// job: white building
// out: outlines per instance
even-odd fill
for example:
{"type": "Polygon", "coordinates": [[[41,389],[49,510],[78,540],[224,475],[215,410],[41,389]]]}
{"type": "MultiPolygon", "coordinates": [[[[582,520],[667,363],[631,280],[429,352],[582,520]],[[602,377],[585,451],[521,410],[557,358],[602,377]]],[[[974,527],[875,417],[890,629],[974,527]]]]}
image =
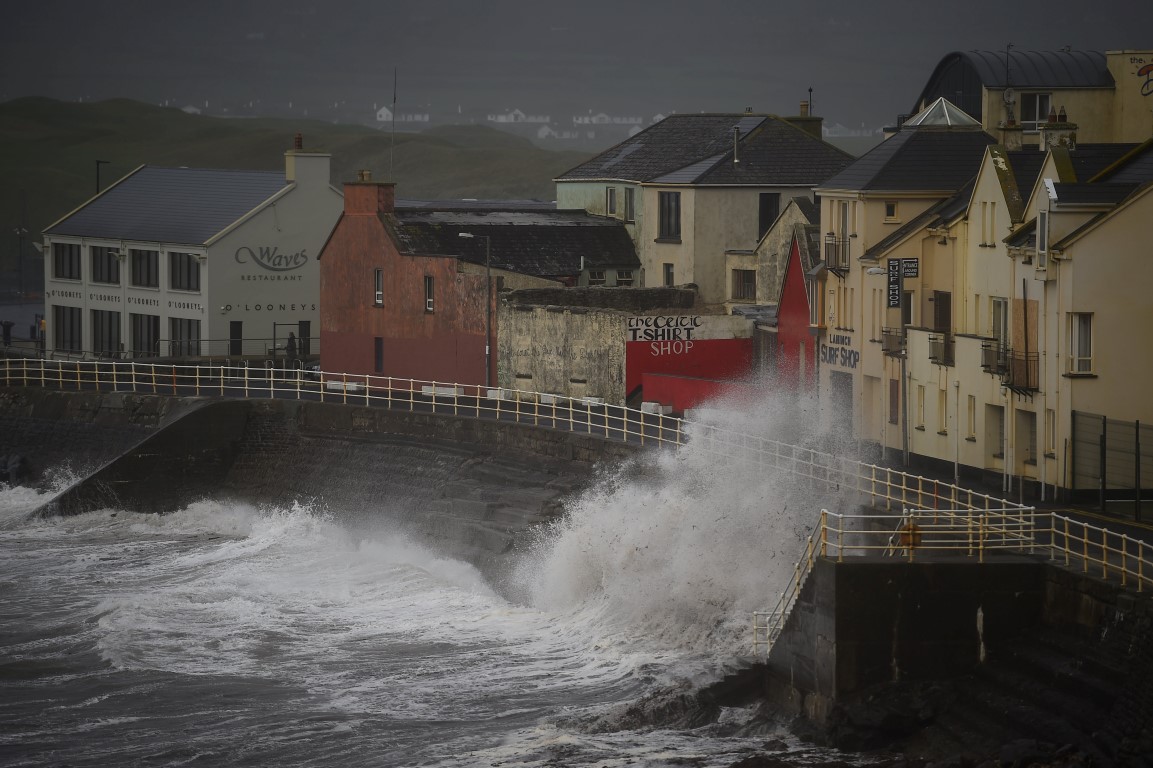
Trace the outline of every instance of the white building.
{"type": "Polygon", "coordinates": [[[329,183],[331,155],[304,150],[298,134],[295,149],[286,152],[285,172],[140,167],[44,230],[46,350],[60,356],[134,358],[138,357],[259,356],[275,354],[292,331],[300,341],[298,349],[304,356],[318,352],[312,342],[319,316],[319,273],[317,257],[343,209],[342,194],[329,183]]]}

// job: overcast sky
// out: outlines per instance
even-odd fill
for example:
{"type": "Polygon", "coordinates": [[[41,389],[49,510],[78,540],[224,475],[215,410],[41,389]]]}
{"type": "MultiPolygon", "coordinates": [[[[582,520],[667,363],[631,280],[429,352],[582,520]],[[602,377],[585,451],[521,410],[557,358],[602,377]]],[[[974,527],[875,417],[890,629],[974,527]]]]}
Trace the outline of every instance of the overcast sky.
{"type": "Polygon", "coordinates": [[[554,117],[593,112],[650,117],[657,113],[744,110],[794,114],[811,86],[815,112],[833,124],[878,127],[909,110],[937,62],[952,50],[1054,50],[1069,46],[1081,50],[1153,49],[1153,3],[1068,0],[868,0],[789,0],[582,0],[199,0],[177,3],[166,0],[7,0],[0,32],[0,101],[33,94],[68,100],[125,97],[178,106],[251,102],[263,105],[311,107],[313,116],[338,103],[369,109],[392,102],[394,68],[398,75],[398,110],[520,110],[554,117]]]}

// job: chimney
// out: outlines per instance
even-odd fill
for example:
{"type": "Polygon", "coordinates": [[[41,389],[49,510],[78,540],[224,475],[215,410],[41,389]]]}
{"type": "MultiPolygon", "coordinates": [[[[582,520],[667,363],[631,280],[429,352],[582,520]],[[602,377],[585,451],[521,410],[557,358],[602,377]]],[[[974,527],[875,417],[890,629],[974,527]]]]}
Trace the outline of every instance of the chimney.
{"type": "Polygon", "coordinates": [[[802,117],[809,117],[809,102],[805,100],[800,101],[799,114],[802,117]]]}
{"type": "Polygon", "coordinates": [[[1058,116],[1051,111],[1048,122],[1040,126],[1040,134],[1039,149],[1044,152],[1053,147],[1063,146],[1070,150],[1075,150],[1077,125],[1068,121],[1067,113],[1062,105],[1058,116]]]}
{"type": "Polygon", "coordinates": [[[395,210],[395,182],[375,182],[371,180],[371,170],[359,170],[356,182],[345,182],[344,187],[344,210],[346,215],[371,215],[392,214],[395,210]]]}
{"type": "Polygon", "coordinates": [[[327,186],[331,184],[331,155],[323,152],[311,152],[303,150],[303,136],[300,132],[294,135],[293,148],[285,153],[285,178],[287,183],[295,183],[299,185],[320,185],[327,186]]]}

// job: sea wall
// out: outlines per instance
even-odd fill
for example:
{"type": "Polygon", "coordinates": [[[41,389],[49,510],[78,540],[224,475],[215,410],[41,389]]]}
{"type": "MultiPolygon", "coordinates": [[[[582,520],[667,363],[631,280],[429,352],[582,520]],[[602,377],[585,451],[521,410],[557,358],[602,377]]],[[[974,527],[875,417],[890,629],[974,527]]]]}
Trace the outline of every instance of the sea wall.
{"type": "Polygon", "coordinates": [[[907,561],[881,558],[817,559],[781,635],[772,648],[763,681],[765,697],[777,711],[799,717],[817,740],[848,749],[875,747],[913,732],[957,735],[984,718],[983,736],[970,735],[973,744],[951,744],[947,749],[976,748],[980,738],[1003,738],[996,726],[1058,744],[1071,743],[1122,764],[1128,755],[1153,750],[1153,601],[1148,594],[1039,558],[996,556],[983,563],[970,559],[907,561]]]}
{"type": "Polygon", "coordinates": [[[20,452],[40,474],[66,463],[84,477],[52,500],[42,513],[73,514],[104,508],[165,513],[206,497],[273,508],[306,503],[355,525],[380,525],[383,521],[448,554],[485,566],[514,547],[519,536],[534,524],[556,514],[566,496],[578,492],[600,467],[610,468],[634,453],[635,447],[599,438],[501,421],[328,403],[275,400],[186,399],[119,394],[63,393],[23,388],[0,390],[0,454],[20,452]]]}

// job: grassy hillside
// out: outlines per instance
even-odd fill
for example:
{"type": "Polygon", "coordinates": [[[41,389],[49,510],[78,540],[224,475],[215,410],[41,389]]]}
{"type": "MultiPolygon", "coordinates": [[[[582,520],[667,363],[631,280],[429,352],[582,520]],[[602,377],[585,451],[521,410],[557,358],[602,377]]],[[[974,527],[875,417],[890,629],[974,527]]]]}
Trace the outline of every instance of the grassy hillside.
{"type": "Polygon", "coordinates": [[[280,170],[297,131],[304,135],[306,149],[330,152],[333,157],[333,183],[353,180],[360,169],[371,169],[374,180],[396,180],[398,197],[416,199],[488,198],[493,199],[530,198],[550,200],[556,195],[551,179],[589,157],[585,153],[544,151],[526,140],[482,126],[452,126],[417,134],[382,131],[367,127],[282,119],[227,119],[199,116],[129,100],[77,103],[40,99],[19,99],[0,104],[0,167],[5,171],[0,200],[0,272],[15,271],[16,228],[27,221],[26,260],[34,252],[28,243],[40,240],[41,230],[96,193],[97,160],[109,161],[99,169],[103,187],[141,165],[280,170]]]}

